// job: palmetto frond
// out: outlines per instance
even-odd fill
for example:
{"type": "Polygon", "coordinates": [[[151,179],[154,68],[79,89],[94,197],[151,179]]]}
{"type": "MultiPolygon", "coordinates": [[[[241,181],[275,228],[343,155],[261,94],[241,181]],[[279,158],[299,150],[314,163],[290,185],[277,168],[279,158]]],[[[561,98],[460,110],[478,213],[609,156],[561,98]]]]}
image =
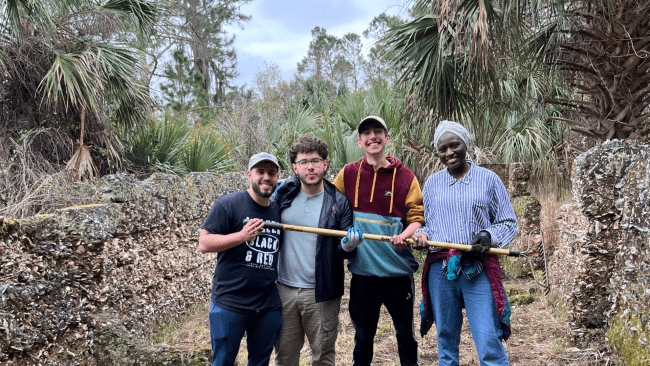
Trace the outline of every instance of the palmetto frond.
{"type": "Polygon", "coordinates": [[[545,96],[552,92],[552,83],[558,81],[553,69],[549,67],[548,46],[557,23],[549,21],[553,4],[543,1],[436,0],[432,1],[418,1],[417,7],[420,17],[392,31],[387,38],[394,67],[403,71],[400,79],[410,94],[409,107],[419,118],[409,137],[413,152],[423,152],[421,146],[426,146],[438,122],[443,119],[451,119],[462,122],[474,135],[477,148],[500,161],[518,161],[529,158],[541,164],[543,160],[534,154],[544,154],[550,150],[557,137],[549,131],[555,128],[546,115],[544,104],[545,96]]]}
{"type": "MultiPolygon", "coordinates": [[[[139,80],[144,73],[144,57],[135,42],[152,29],[161,11],[160,2],[144,0],[103,0],[57,0],[0,0],[0,41],[3,51],[1,64],[13,69],[6,75],[26,75],[18,79],[10,77],[4,85],[9,92],[22,89],[30,91],[30,95],[20,101],[31,107],[35,114],[52,115],[75,143],[76,155],[67,166],[70,170],[79,172],[83,170],[81,165],[93,160],[88,158],[94,154],[97,162],[98,151],[84,145],[84,128],[94,132],[88,136],[93,144],[101,149],[107,161],[97,163],[110,166],[107,170],[112,170],[120,166],[121,146],[106,146],[101,144],[117,140],[101,137],[111,132],[106,123],[110,121],[131,126],[146,119],[152,104],[146,85],[139,80]],[[23,56],[28,54],[20,44],[29,44],[38,47],[40,58],[36,60],[23,56]],[[19,72],[22,67],[35,71],[29,74],[19,72]],[[79,125],[70,124],[80,121],[79,125]]],[[[41,122],[40,118],[27,122],[37,125],[41,122]]]]}
{"type": "Polygon", "coordinates": [[[163,118],[150,121],[137,129],[123,128],[125,132],[121,138],[129,145],[125,152],[130,160],[135,163],[144,166],[154,166],[154,171],[156,166],[171,166],[176,165],[179,159],[179,152],[190,136],[192,129],[184,117],[173,116],[167,111],[163,118]]]}
{"type": "Polygon", "coordinates": [[[144,117],[151,103],[147,90],[134,76],[141,72],[141,64],[134,51],[128,49],[106,45],[86,47],[86,50],[72,54],[68,53],[64,54],[55,53],[51,68],[42,81],[40,87],[44,100],[56,106],[62,104],[66,109],[70,107],[78,109],[82,108],[96,115],[103,106],[103,102],[110,102],[117,112],[116,121],[131,126],[144,117]]]}
{"type": "Polygon", "coordinates": [[[469,92],[470,86],[483,85],[487,82],[491,82],[489,64],[486,71],[480,74],[476,80],[467,77],[470,69],[477,69],[468,56],[452,52],[454,47],[449,47],[448,42],[452,42],[456,35],[452,27],[448,23],[444,23],[441,31],[436,20],[431,16],[424,16],[390,31],[385,39],[389,47],[388,55],[392,55],[392,62],[394,69],[403,70],[400,80],[404,84],[407,91],[431,108],[436,110],[441,115],[451,117],[459,111],[469,106],[474,96],[469,92]]]}
{"type": "Polygon", "coordinates": [[[517,162],[533,162],[533,167],[537,173],[551,172],[555,170],[551,165],[554,161],[554,156],[550,154],[557,141],[552,131],[545,123],[545,121],[537,118],[535,113],[528,112],[524,112],[520,114],[511,114],[506,128],[494,145],[492,150],[494,154],[500,158],[499,160],[506,163],[517,162]]]}
{"type": "Polygon", "coordinates": [[[5,11],[2,15],[8,22],[4,24],[2,32],[7,34],[18,43],[21,43],[24,37],[24,28],[35,28],[47,32],[55,30],[55,22],[52,16],[52,10],[59,7],[56,1],[51,5],[47,1],[33,0],[0,0],[0,8],[5,11]],[[26,16],[30,19],[24,23],[22,17],[26,16]]]}
{"type": "Polygon", "coordinates": [[[46,102],[50,103],[55,107],[62,103],[66,110],[71,106],[76,108],[90,111],[94,113],[97,109],[97,98],[102,95],[102,89],[103,85],[100,74],[101,71],[97,69],[96,55],[88,51],[84,51],[73,54],[63,54],[55,53],[53,62],[51,68],[39,86],[46,102]]]}
{"type": "Polygon", "coordinates": [[[157,1],[135,0],[109,0],[98,9],[100,10],[115,14],[120,19],[124,21],[125,28],[133,24],[141,35],[150,34],[154,27],[159,16],[159,13],[163,6],[162,2],[157,1]]]}
{"type": "Polygon", "coordinates": [[[341,120],[340,115],[325,121],[323,127],[314,134],[323,140],[329,148],[330,156],[329,155],[330,168],[335,169],[339,169],[349,162],[357,161],[362,156],[366,154],[356,143],[356,126],[352,130],[346,123],[341,120]]]}
{"type": "Polygon", "coordinates": [[[373,82],[371,87],[368,92],[366,98],[366,102],[367,114],[381,116],[386,123],[392,134],[399,132],[399,128],[404,122],[403,118],[404,106],[404,102],[403,91],[395,86],[391,86],[387,83],[383,83],[373,82]]]}
{"type": "Polygon", "coordinates": [[[536,55],[524,49],[532,45],[527,43],[533,29],[540,29],[545,25],[539,21],[540,15],[548,13],[547,2],[539,0],[524,1],[512,0],[493,1],[485,0],[437,0],[433,1],[416,1],[416,8],[422,16],[387,33],[386,41],[390,48],[388,53],[395,68],[402,71],[400,79],[415,99],[416,105],[425,112],[432,110],[441,118],[460,118],[473,104],[477,98],[493,99],[500,92],[498,82],[504,67],[511,66],[507,61],[513,52],[522,51],[532,57],[536,55]]]}
{"type": "Polygon", "coordinates": [[[104,45],[100,47],[91,47],[90,49],[97,54],[97,58],[102,67],[105,93],[104,98],[111,101],[115,110],[115,121],[120,124],[132,126],[147,117],[147,111],[152,107],[152,101],[149,95],[147,87],[135,76],[144,74],[141,52],[122,47],[104,45]]]}
{"type": "Polygon", "coordinates": [[[336,113],[340,115],[342,121],[348,125],[350,129],[354,130],[362,119],[367,115],[365,99],[366,99],[366,92],[351,92],[340,97],[335,101],[334,106],[336,113]]]}
{"type": "MultiPolygon", "coordinates": [[[[40,89],[46,102],[56,105],[62,104],[66,108],[70,107],[86,109],[95,115],[105,102],[113,103],[118,110],[122,104],[139,105],[142,110],[148,108],[150,103],[146,90],[138,83],[137,76],[143,72],[141,52],[123,42],[121,47],[118,40],[126,41],[123,35],[128,33],[129,29],[134,26],[141,32],[148,32],[153,26],[160,10],[159,3],[142,0],[110,0],[99,6],[88,0],[68,0],[64,1],[44,0],[5,0],[6,15],[10,21],[15,40],[20,41],[23,36],[21,29],[26,25],[31,26],[52,50],[52,64],[48,73],[41,82],[40,89]]],[[[125,123],[133,122],[133,115],[123,113],[125,123]]]]}
{"type": "Polygon", "coordinates": [[[269,152],[275,155],[279,158],[282,167],[290,169],[290,165],[287,156],[287,152],[293,142],[302,136],[313,133],[318,127],[320,120],[318,114],[312,109],[304,108],[289,113],[284,121],[279,126],[272,128],[268,131],[269,148],[269,152]]]}
{"type": "Polygon", "coordinates": [[[186,172],[217,172],[221,173],[231,171],[234,165],[230,157],[230,153],[233,148],[231,144],[223,139],[214,129],[197,126],[179,152],[180,165],[186,172]]]}

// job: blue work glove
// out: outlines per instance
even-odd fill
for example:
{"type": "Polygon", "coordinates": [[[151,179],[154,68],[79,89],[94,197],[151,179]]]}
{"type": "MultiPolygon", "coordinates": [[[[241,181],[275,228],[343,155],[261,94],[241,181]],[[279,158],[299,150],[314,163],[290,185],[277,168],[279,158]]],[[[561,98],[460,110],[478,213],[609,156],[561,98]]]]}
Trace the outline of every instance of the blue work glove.
{"type": "Polygon", "coordinates": [[[341,245],[346,252],[350,252],[356,248],[360,244],[364,241],[363,232],[357,228],[353,227],[348,229],[346,237],[342,240],[341,245]]]}
{"type": "Polygon", "coordinates": [[[472,257],[480,258],[490,249],[492,242],[490,233],[486,231],[482,231],[475,235],[475,236],[470,244],[472,246],[471,249],[466,252],[466,254],[472,257]]]}
{"type": "Polygon", "coordinates": [[[287,193],[286,190],[286,185],[283,184],[286,183],[287,179],[282,179],[280,180],[279,180],[276,186],[276,189],[272,196],[272,199],[277,201],[280,195],[283,195],[287,193]]]}

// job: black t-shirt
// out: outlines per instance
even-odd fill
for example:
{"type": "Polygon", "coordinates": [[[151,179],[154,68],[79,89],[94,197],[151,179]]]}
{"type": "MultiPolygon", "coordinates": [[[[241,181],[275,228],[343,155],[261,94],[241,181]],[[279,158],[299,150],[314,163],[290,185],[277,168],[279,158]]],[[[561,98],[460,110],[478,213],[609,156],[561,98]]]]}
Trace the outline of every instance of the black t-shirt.
{"type": "MultiPolygon", "coordinates": [[[[228,310],[241,312],[254,311],[272,311],[280,309],[281,303],[276,285],[278,257],[281,235],[282,230],[263,228],[263,232],[254,239],[219,253],[213,279],[211,300],[216,305],[228,310]]],[[[267,221],[280,222],[279,205],[273,200],[269,207],[262,206],[255,202],[247,191],[240,191],[222,197],[215,202],[202,228],[212,233],[225,235],[241,231],[244,225],[243,220],[249,218],[259,218],[267,221]]]]}

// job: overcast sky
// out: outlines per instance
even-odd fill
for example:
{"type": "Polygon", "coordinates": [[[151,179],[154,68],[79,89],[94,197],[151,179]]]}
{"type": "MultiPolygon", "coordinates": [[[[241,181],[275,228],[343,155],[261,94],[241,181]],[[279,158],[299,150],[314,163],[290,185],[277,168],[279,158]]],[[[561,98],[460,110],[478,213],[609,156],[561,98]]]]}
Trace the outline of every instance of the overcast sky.
{"type": "MultiPolygon", "coordinates": [[[[234,46],[237,53],[237,70],[240,75],[234,79],[234,84],[240,86],[244,84],[252,88],[252,79],[256,72],[263,70],[264,62],[275,62],[280,66],[285,80],[289,80],[295,73],[297,64],[308,52],[309,43],[312,39],[311,31],[316,25],[326,29],[327,33],[340,37],[349,32],[356,33],[362,36],[362,32],[367,29],[373,18],[383,12],[394,15],[400,15],[405,18],[404,0],[255,0],[241,7],[241,12],[252,17],[248,22],[244,23],[244,30],[234,25],[228,28],[229,33],[236,36],[234,46]]],[[[364,55],[369,48],[368,41],[364,39],[364,55]]]]}

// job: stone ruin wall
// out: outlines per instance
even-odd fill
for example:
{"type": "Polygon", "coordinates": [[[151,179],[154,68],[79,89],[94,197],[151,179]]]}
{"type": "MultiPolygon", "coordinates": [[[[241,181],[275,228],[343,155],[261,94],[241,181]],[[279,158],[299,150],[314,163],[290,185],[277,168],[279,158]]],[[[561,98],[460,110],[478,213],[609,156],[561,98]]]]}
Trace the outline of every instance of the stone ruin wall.
{"type": "Polygon", "coordinates": [[[650,347],[647,340],[650,335],[650,146],[628,141],[613,140],[594,148],[576,158],[572,180],[573,199],[561,207],[558,219],[561,239],[554,253],[551,266],[556,293],[563,297],[564,303],[570,317],[569,332],[572,338],[579,339],[589,333],[590,329],[606,328],[610,345],[614,346],[628,364],[650,364],[650,347]]]}
{"type": "Polygon", "coordinates": [[[51,215],[39,215],[20,221],[4,218],[0,224],[0,363],[19,365],[40,364],[62,365],[71,364],[107,364],[106,354],[97,351],[102,334],[109,330],[111,337],[142,339],[157,324],[164,324],[183,315],[194,304],[208,301],[216,254],[202,255],[198,250],[198,236],[201,225],[213,203],[221,195],[247,188],[248,183],[243,174],[229,174],[218,176],[207,174],[195,174],[185,178],[158,174],[141,182],[128,175],[115,175],[102,178],[97,186],[96,201],[105,203],[62,209],[51,215]]]}
{"type": "MultiPolygon", "coordinates": [[[[202,223],[213,203],[219,196],[247,188],[248,182],[242,173],[217,176],[209,174],[193,174],[186,178],[158,174],[141,182],[129,175],[104,176],[96,187],[96,204],[62,209],[51,215],[38,215],[24,220],[0,219],[0,363],[19,365],[81,365],[110,364],[114,362],[104,349],[116,345],[116,339],[144,340],[156,325],[163,325],[181,317],[195,304],[208,301],[216,254],[202,255],[198,250],[198,234],[202,223]]],[[[526,191],[530,168],[527,164],[512,164],[508,166],[488,165],[503,179],[516,207],[519,199],[524,201],[523,207],[537,207],[526,191]]],[[[532,223],[520,217],[521,232],[513,245],[520,250],[526,227],[538,227],[534,209],[523,215],[532,218],[532,223]]]]}

